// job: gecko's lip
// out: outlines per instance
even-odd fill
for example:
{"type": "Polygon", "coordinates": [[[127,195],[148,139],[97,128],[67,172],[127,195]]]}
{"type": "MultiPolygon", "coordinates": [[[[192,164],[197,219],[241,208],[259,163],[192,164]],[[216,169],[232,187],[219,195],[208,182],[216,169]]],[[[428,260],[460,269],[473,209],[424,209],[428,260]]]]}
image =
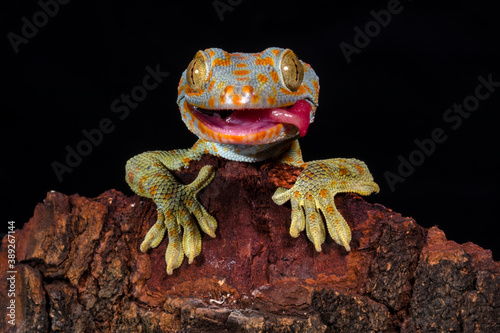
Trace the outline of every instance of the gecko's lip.
{"type": "Polygon", "coordinates": [[[292,125],[297,128],[301,137],[306,134],[310,121],[310,115],[312,108],[311,104],[305,100],[299,100],[293,105],[275,108],[247,109],[238,109],[234,110],[222,109],[206,109],[188,104],[193,115],[209,129],[218,133],[223,134],[242,136],[254,134],[264,131],[268,131],[279,125],[292,125]]]}

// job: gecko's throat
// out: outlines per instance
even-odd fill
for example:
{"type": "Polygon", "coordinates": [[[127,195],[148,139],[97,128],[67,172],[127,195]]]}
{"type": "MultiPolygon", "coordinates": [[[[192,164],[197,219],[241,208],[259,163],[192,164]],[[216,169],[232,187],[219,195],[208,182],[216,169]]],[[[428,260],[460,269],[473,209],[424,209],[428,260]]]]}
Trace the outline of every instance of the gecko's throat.
{"type": "Polygon", "coordinates": [[[283,107],[271,108],[249,109],[206,109],[195,106],[188,103],[189,112],[201,123],[202,132],[206,132],[207,138],[222,143],[247,144],[259,144],[273,142],[284,138],[291,135],[296,135],[305,136],[310,122],[310,116],[312,109],[311,104],[305,100],[299,100],[292,105],[283,107]]]}

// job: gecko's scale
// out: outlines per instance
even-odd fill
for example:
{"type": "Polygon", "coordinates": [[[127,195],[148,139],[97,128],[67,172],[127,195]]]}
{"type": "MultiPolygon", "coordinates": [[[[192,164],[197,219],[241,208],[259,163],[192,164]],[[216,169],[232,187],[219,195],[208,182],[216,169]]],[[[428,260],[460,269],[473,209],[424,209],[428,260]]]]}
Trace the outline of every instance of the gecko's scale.
{"type": "Polygon", "coordinates": [[[237,161],[254,162],[274,158],[285,163],[305,168],[291,189],[278,188],[272,199],[280,205],[291,199],[292,212],[290,234],[296,238],[304,229],[318,252],[326,237],[325,225],[335,242],[350,250],[350,228],[335,206],[334,195],[340,192],[354,192],[365,195],[378,191],[378,187],[364,163],[355,159],[331,159],[307,162],[303,162],[297,138],[306,134],[309,125],[313,120],[318,103],[319,85],[318,77],[309,65],[299,60],[290,49],[269,48],[260,53],[228,53],[220,49],[212,48],[197,53],[180,80],[177,100],[183,120],[190,131],[200,138],[191,149],[146,152],[129,159],[126,168],[126,179],[131,188],[140,195],[151,198],[157,204],[158,220],[150,230],[139,248],[144,252],[159,245],[167,230],[169,241],[166,254],[167,271],[168,275],[181,265],[185,254],[192,261],[201,251],[201,236],[198,226],[211,237],[215,237],[217,222],[196,199],[196,193],[209,184],[215,172],[211,166],[204,166],[195,181],[187,185],[179,184],[169,172],[189,166],[190,160],[197,160],[206,153],[237,161]]]}

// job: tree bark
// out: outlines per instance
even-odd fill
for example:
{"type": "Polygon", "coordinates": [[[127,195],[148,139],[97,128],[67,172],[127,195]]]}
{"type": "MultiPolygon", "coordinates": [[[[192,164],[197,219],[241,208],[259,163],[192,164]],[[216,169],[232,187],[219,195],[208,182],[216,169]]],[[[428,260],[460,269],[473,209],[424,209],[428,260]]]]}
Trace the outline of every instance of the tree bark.
{"type": "Polygon", "coordinates": [[[459,244],[447,240],[443,232],[436,227],[425,229],[414,221],[378,204],[370,204],[356,194],[338,194],[336,205],[352,229],[351,251],[347,252],[328,238],[319,254],[303,232],[297,239],[289,236],[290,206],[276,206],[270,198],[278,186],[290,187],[302,170],[273,162],[246,164],[206,156],[175,175],[185,184],[193,180],[203,165],[210,164],[218,168],[214,181],[198,196],[201,202],[218,221],[217,237],[213,239],[204,234],[202,252],[190,266],[187,261],[170,276],[166,275],[164,256],[168,240],[146,254],[138,249],[147,231],[156,220],[156,207],[151,200],[110,190],[94,199],[52,192],[36,207],[34,215],[22,230],[16,230],[16,273],[7,265],[8,239],[4,237],[1,249],[0,271],[2,282],[14,275],[15,297],[9,297],[10,284],[3,285],[0,295],[0,325],[8,332],[441,332],[500,332],[500,263],[493,261],[491,252],[471,243],[459,244]],[[15,300],[15,326],[9,324],[11,299],[15,300]]]}

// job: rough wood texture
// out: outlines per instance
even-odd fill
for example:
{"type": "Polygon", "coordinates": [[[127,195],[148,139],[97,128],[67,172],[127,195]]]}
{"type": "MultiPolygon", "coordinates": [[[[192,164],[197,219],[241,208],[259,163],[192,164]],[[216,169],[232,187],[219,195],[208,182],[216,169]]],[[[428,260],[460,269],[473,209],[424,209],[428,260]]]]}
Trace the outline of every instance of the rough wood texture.
{"type": "MultiPolygon", "coordinates": [[[[466,332],[500,332],[500,264],[492,260],[491,252],[470,243],[460,245],[447,239],[438,228],[423,229],[414,221],[378,204],[371,204],[354,194],[337,195],[337,206],[353,230],[352,251],[347,253],[330,239],[323,245],[323,252],[317,253],[303,233],[298,239],[289,237],[290,207],[274,205],[271,196],[277,185],[290,187],[300,170],[270,162],[253,165],[226,161],[207,156],[176,176],[184,182],[192,181],[202,165],[211,164],[218,168],[215,179],[200,195],[201,202],[219,222],[216,239],[204,236],[202,254],[189,266],[186,261],[172,276],[166,276],[164,257],[166,240],[156,249],[144,254],[139,252],[139,244],[156,218],[155,206],[150,200],[110,190],[93,199],[52,192],[36,208],[33,218],[17,234],[16,327],[7,324],[7,287],[3,282],[0,294],[0,326],[8,332],[145,332],[435,332],[443,331],[466,332]]],[[[6,281],[6,259],[7,243],[4,237],[0,264],[2,281],[6,281]]]]}

